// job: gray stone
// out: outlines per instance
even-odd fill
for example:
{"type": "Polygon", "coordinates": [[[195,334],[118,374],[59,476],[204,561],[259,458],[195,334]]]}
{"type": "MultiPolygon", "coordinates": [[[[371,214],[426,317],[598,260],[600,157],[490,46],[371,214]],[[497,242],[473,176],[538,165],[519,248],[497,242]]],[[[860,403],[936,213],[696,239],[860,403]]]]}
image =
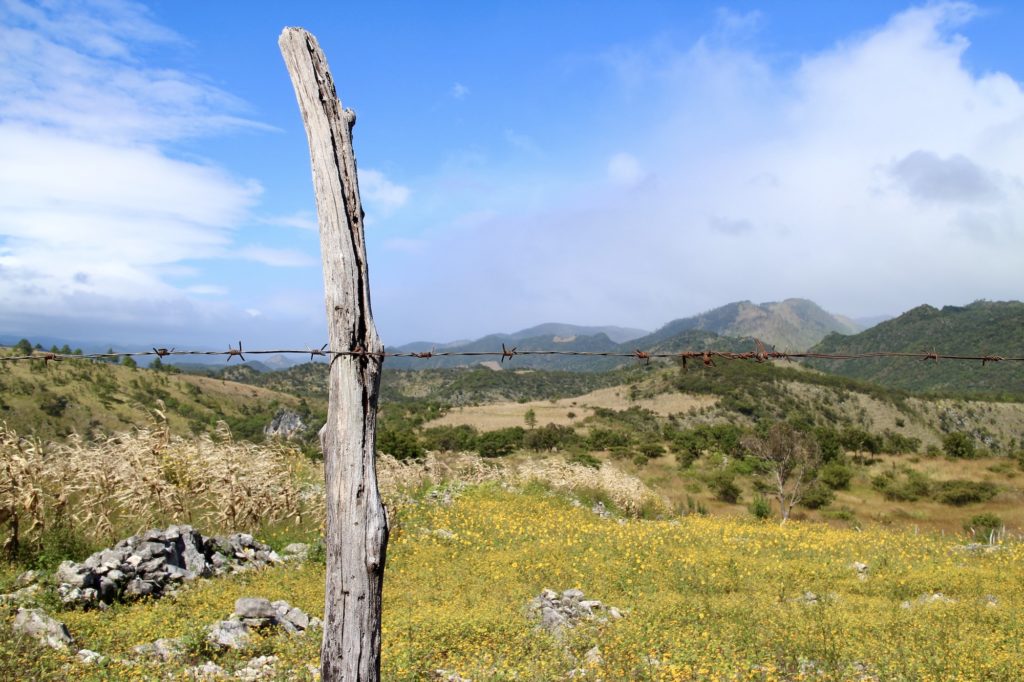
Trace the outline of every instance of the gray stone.
{"type": "Polygon", "coordinates": [[[235,614],[242,618],[276,619],[277,611],[268,599],[258,598],[244,597],[236,600],[235,605],[235,614]]]}
{"type": "Polygon", "coordinates": [[[70,561],[62,561],[58,568],[54,576],[58,582],[80,588],[85,586],[87,572],[89,570],[70,561]]]}
{"type": "Polygon", "coordinates": [[[144,657],[157,658],[166,661],[172,660],[181,656],[183,652],[183,646],[181,640],[175,639],[161,638],[150,644],[145,644],[134,647],[133,651],[137,654],[144,657]]]}
{"type": "Polygon", "coordinates": [[[23,605],[33,603],[42,591],[42,587],[37,584],[32,584],[14,592],[0,595],[0,603],[17,604],[23,605]]]}
{"type": "Polygon", "coordinates": [[[296,560],[305,560],[308,556],[310,549],[309,545],[304,543],[291,543],[282,550],[285,560],[293,559],[296,560]]]}
{"type": "Polygon", "coordinates": [[[285,409],[281,409],[264,428],[264,435],[268,437],[277,437],[286,439],[290,439],[302,433],[307,429],[307,425],[298,413],[292,410],[285,409]]]}
{"type": "Polygon", "coordinates": [[[250,636],[248,627],[239,620],[226,620],[214,624],[208,631],[207,639],[211,643],[221,648],[240,649],[246,647],[250,642],[250,636]]]}
{"type": "Polygon", "coordinates": [[[64,624],[50,617],[40,609],[32,609],[20,608],[12,624],[14,631],[33,637],[42,644],[58,650],[65,650],[73,643],[73,639],[64,624]]]}
{"type": "Polygon", "coordinates": [[[596,645],[586,652],[584,656],[584,662],[587,666],[596,667],[603,665],[603,660],[599,646],[596,645]]]}
{"type": "Polygon", "coordinates": [[[16,576],[15,583],[16,587],[26,587],[35,583],[42,577],[39,571],[31,570],[28,570],[16,576]]]}
{"type": "Polygon", "coordinates": [[[581,600],[584,596],[583,590],[575,589],[569,589],[562,592],[561,598],[564,600],[581,600]]]}
{"type": "Polygon", "coordinates": [[[213,662],[208,660],[199,666],[194,666],[187,669],[187,673],[190,679],[199,680],[217,680],[222,679],[227,676],[226,671],[220,666],[213,662]]]}
{"type": "Polygon", "coordinates": [[[157,585],[152,582],[143,580],[136,578],[126,585],[124,591],[124,595],[134,598],[138,598],[151,596],[157,592],[157,585]]]}
{"type": "Polygon", "coordinates": [[[87,649],[81,649],[77,652],[77,656],[82,663],[86,665],[98,664],[104,662],[106,658],[97,652],[87,649]]]}
{"type": "Polygon", "coordinates": [[[310,621],[309,617],[305,612],[295,607],[291,607],[283,617],[283,621],[291,623],[301,630],[305,630],[309,627],[310,621]]]}
{"type": "Polygon", "coordinates": [[[117,599],[119,592],[117,583],[105,576],[100,579],[98,591],[100,600],[109,604],[117,599]]]}
{"type": "Polygon", "coordinates": [[[274,678],[276,674],[275,665],[278,660],[276,656],[259,656],[248,661],[246,665],[236,671],[233,675],[237,678],[244,681],[253,681],[274,678]]]}

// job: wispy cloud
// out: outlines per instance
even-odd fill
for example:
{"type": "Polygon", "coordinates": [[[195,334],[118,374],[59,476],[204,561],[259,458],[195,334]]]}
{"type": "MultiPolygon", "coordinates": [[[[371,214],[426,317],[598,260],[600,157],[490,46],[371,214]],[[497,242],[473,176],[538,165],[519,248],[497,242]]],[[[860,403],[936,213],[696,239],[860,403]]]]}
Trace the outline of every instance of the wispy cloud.
{"type": "Polygon", "coordinates": [[[248,118],[242,102],[199,77],[178,71],[144,65],[135,55],[155,47],[183,48],[183,38],[154,22],[144,5],[118,0],[32,4],[11,0],[0,3],[0,245],[0,318],[29,320],[31,316],[96,315],[98,319],[150,307],[146,302],[161,301],[164,310],[195,308],[186,297],[222,295],[222,288],[203,284],[172,285],[167,277],[197,275],[195,268],[181,263],[219,257],[232,244],[234,231],[245,221],[263,191],[258,182],[236,177],[212,164],[170,154],[167,146],[191,137],[267,127],[248,118]]]}
{"type": "Polygon", "coordinates": [[[381,172],[373,169],[359,169],[358,174],[360,192],[363,199],[375,209],[386,215],[405,205],[409,199],[410,191],[408,187],[394,183],[381,172]]]}
{"type": "Polygon", "coordinates": [[[463,99],[470,94],[470,89],[466,86],[459,82],[455,82],[450,91],[452,97],[456,99],[463,99]]]}
{"type": "Polygon", "coordinates": [[[316,265],[318,261],[309,254],[289,249],[272,248],[258,245],[253,245],[240,248],[231,252],[238,258],[274,267],[308,267],[316,265]]]}

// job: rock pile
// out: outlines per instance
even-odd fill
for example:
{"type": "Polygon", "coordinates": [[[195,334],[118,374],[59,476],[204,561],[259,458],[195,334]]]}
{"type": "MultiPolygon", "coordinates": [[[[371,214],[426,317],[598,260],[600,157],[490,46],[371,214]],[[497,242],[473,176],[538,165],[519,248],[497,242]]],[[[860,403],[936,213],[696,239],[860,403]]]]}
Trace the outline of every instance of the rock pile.
{"type": "Polygon", "coordinates": [[[64,603],[70,604],[106,606],[116,601],[124,601],[145,597],[157,598],[173,591],[184,582],[200,577],[206,577],[280,562],[281,558],[270,547],[258,542],[249,534],[239,533],[217,537],[205,537],[189,526],[171,526],[165,530],[153,530],[121,540],[112,548],[95,553],[81,563],[63,561],[56,573],[59,593],[64,603]]]}
{"type": "Polygon", "coordinates": [[[574,627],[582,620],[590,620],[595,619],[599,622],[605,622],[609,619],[620,619],[623,615],[617,607],[604,605],[599,600],[585,600],[583,591],[578,589],[567,589],[560,594],[550,589],[546,589],[538,596],[528,603],[529,616],[538,621],[538,627],[548,631],[558,638],[561,638],[565,630],[574,627]]]}
{"type": "Polygon", "coordinates": [[[241,598],[236,600],[234,613],[230,619],[215,623],[208,628],[207,640],[216,647],[235,649],[243,648],[249,644],[251,630],[269,627],[279,627],[292,634],[301,634],[307,631],[321,626],[321,621],[316,618],[311,618],[303,611],[282,600],[272,602],[263,598],[241,598]]]}

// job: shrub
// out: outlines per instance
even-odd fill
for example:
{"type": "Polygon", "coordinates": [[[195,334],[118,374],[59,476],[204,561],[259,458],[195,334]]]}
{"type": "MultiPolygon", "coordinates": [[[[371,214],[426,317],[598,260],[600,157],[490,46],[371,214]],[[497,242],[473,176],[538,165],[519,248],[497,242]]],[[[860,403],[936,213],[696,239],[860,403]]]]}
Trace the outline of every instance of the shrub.
{"type": "Polygon", "coordinates": [[[400,460],[411,459],[421,459],[425,454],[425,449],[419,442],[415,434],[409,429],[381,427],[377,436],[377,450],[400,460]]]}
{"type": "Polygon", "coordinates": [[[741,494],[741,489],[736,485],[733,473],[726,471],[719,471],[708,482],[711,489],[715,494],[717,500],[731,504],[735,504],[739,501],[741,494]]]}
{"type": "Polygon", "coordinates": [[[642,454],[650,458],[657,458],[664,455],[664,448],[662,444],[654,441],[649,441],[640,444],[637,449],[642,454]]]}
{"type": "Polygon", "coordinates": [[[474,450],[476,446],[476,440],[478,436],[477,430],[473,427],[468,425],[460,425],[456,426],[443,426],[433,427],[423,430],[422,437],[425,448],[429,450],[452,452],[462,452],[474,450]]]}
{"type": "Polygon", "coordinates": [[[958,506],[986,501],[994,497],[999,489],[991,482],[981,482],[959,479],[940,482],[934,490],[935,499],[943,503],[958,506]]]}
{"type": "Polygon", "coordinates": [[[581,451],[571,454],[567,459],[568,463],[578,464],[592,468],[597,469],[601,468],[601,461],[590,453],[581,451]]]}
{"type": "Polygon", "coordinates": [[[946,435],[943,440],[943,449],[948,457],[959,459],[972,459],[976,457],[976,450],[974,440],[969,435],[962,432],[953,432],[946,435]]]}
{"type": "Polygon", "coordinates": [[[915,437],[909,437],[892,431],[886,430],[883,435],[884,437],[884,451],[894,454],[902,454],[918,452],[921,445],[920,439],[915,437]]]}
{"type": "Polygon", "coordinates": [[[893,501],[914,501],[928,496],[931,491],[931,482],[925,474],[911,469],[904,469],[898,472],[894,470],[888,470],[872,478],[871,483],[872,487],[882,493],[886,499],[893,501]]]}
{"type": "Polygon", "coordinates": [[[817,427],[813,429],[813,435],[818,444],[823,462],[831,462],[838,459],[842,456],[842,444],[840,440],[839,434],[836,430],[829,427],[817,427]]]}
{"type": "Polygon", "coordinates": [[[820,481],[815,481],[806,488],[801,499],[800,504],[805,507],[811,509],[817,509],[828,506],[834,501],[835,494],[832,488],[820,481]]]}
{"type": "Polygon", "coordinates": [[[476,440],[476,449],[482,457],[504,457],[523,445],[524,430],[520,427],[511,427],[503,429],[481,433],[476,440]]]}
{"type": "Polygon", "coordinates": [[[999,516],[992,513],[983,513],[971,517],[970,520],[964,523],[964,528],[967,533],[971,533],[981,540],[987,541],[1003,528],[1004,522],[999,516]]]}
{"type": "Polygon", "coordinates": [[[572,427],[550,423],[545,426],[529,430],[521,436],[522,445],[535,451],[548,450],[563,448],[580,443],[581,439],[572,427]]]}
{"type": "Polygon", "coordinates": [[[843,463],[838,461],[832,461],[822,467],[819,473],[819,479],[830,488],[834,490],[844,490],[848,489],[854,473],[850,467],[843,463]]]}
{"type": "Polygon", "coordinates": [[[616,430],[604,428],[592,428],[588,437],[588,442],[591,449],[596,450],[612,450],[618,448],[624,448],[630,446],[630,438],[628,432],[620,430],[616,430]]]}
{"type": "Polygon", "coordinates": [[[769,519],[772,515],[772,510],[770,502],[764,495],[757,494],[748,506],[748,510],[755,518],[762,519],[769,519]]]}

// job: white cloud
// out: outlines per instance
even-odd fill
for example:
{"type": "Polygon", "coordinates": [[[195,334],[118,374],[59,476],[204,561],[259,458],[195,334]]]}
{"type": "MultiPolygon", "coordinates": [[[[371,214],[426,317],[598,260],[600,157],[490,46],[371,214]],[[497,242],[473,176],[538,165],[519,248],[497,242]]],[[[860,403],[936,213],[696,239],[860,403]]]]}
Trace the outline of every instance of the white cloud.
{"type": "MultiPolygon", "coordinates": [[[[218,258],[231,247],[234,231],[245,221],[263,191],[258,182],[237,178],[215,165],[170,154],[166,146],[183,139],[241,129],[267,128],[244,118],[244,103],[195,76],[172,70],[143,66],[135,54],[152,46],[183,46],[182,38],[153,22],[144,5],[116,0],[71,3],[61,0],[35,5],[9,0],[0,4],[0,245],[0,317],[8,320],[85,315],[119,317],[148,309],[149,302],[160,301],[164,310],[195,310],[186,296],[219,296],[224,290],[210,285],[172,285],[169,278],[193,278],[201,274],[195,267],[181,262],[218,258]]],[[[139,325],[152,325],[153,319],[138,318],[139,325]]]]}
{"type": "Polygon", "coordinates": [[[644,176],[644,172],[638,159],[630,154],[622,152],[612,155],[607,164],[607,173],[608,177],[613,183],[625,186],[629,186],[637,184],[644,176]]]}
{"type": "Polygon", "coordinates": [[[317,217],[312,211],[298,211],[292,214],[266,217],[260,220],[265,224],[315,231],[319,229],[317,217]]]}
{"type": "Polygon", "coordinates": [[[466,86],[461,83],[457,82],[453,84],[451,90],[451,94],[453,98],[458,99],[462,99],[466,97],[470,93],[470,89],[466,86]]]}
{"type": "MultiPolygon", "coordinates": [[[[605,58],[622,88],[605,102],[614,115],[617,148],[576,160],[576,177],[593,177],[593,161],[603,162],[603,176],[526,210],[506,207],[485,224],[432,240],[422,253],[424,272],[402,271],[404,287],[463,302],[451,312],[408,305],[405,290],[393,294],[376,311],[379,320],[417,329],[411,336],[442,339],[562,319],[651,327],[734,300],[777,300],[791,296],[809,297],[837,312],[857,316],[905,310],[925,302],[940,305],[1019,297],[1024,257],[1024,92],[1014,78],[997,70],[975,73],[964,58],[970,43],[957,33],[975,11],[967,4],[934,4],[900,13],[879,27],[845,39],[824,51],[804,55],[793,67],[779,68],[779,59],[720,40],[702,40],[678,50],[659,40],[644,48],[621,48],[605,58]],[[634,185],[636,192],[608,192],[608,181],[634,185]]],[[[532,169],[503,183],[508,195],[526,194],[534,179],[532,169]]],[[[599,117],[592,139],[601,140],[607,118],[599,117]]]]}
{"type": "Polygon", "coordinates": [[[308,254],[290,249],[278,249],[257,245],[253,245],[240,248],[230,253],[236,257],[274,267],[312,267],[320,262],[308,254]]]}
{"type": "Polygon", "coordinates": [[[226,287],[215,285],[207,285],[201,284],[199,285],[193,285],[186,288],[186,291],[192,294],[207,296],[225,296],[228,292],[226,287]]]}
{"type": "Polygon", "coordinates": [[[372,169],[359,169],[358,178],[361,196],[370,208],[377,210],[384,215],[388,215],[407,203],[410,193],[409,188],[392,182],[381,172],[372,169]]]}

